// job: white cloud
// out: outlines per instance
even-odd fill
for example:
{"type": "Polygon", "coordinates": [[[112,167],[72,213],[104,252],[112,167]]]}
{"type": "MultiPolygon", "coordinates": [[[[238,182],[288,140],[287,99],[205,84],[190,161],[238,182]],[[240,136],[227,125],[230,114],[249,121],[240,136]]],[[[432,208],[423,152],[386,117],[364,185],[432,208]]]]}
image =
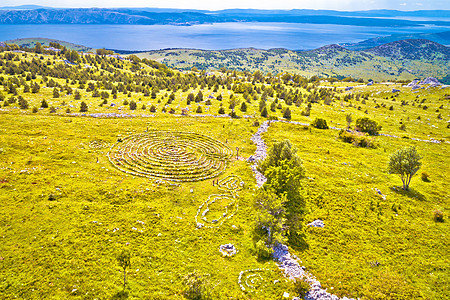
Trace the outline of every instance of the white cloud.
{"type": "Polygon", "coordinates": [[[401,3],[400,6],[407,6],[407,3],[401,3]]]}
{"type": "Polygon", "coordinates": [[[416,3],[417,6],[423,6],[423,3],[417,2],[419,3],[416,3]]]}

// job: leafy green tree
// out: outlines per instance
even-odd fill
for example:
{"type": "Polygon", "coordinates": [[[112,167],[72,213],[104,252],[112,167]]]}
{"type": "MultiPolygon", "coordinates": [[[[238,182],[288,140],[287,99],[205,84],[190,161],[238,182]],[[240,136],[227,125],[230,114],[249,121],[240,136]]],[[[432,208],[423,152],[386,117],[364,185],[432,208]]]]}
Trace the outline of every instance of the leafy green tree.
{"type": "Polygon", "coordinates": [[[78,63],[80,59],[80,57],[77,51],[73,50],[68,50],[65,54],[65,58],[72,63],[78,63]]]}
{"type": "Polygon", "coordinates": [[[125,250],[123,250],[117,258],[117,260],[120,268],[121,267],[123,270],[123,277],[124,283],[123,285],[125,289],[126,281],[126,269],[130,267],[131,265],[131,255],[129,251],[125,250]]]}
{"type": "Polygon", "coordinates": [[[390,155],[389,159],[388,168],[388,172],[391,174],[398,174],[402,181],[404,190],[408,190],[412,178],[417,172],[420,168],[422,164],[420,161],[422,157],[418,154],[416,148],[413,146],[403,148],[390,155]]]}
{"type": "Polygon", "coordinates": [[[276,243],[283,243],[286,239],[283,234],[284,233],[283,228],[285,221],[285,216],[286,212],[285,205],[287,201],[285,193],[279,196],[273,191],[269,189],[261,189],[257,191],[256,200],[256,205],[258,209],[258,222],[261,227],[267,230],[268,234],[267,241],[269,245],[276,243]]]}
{"type": "Polygon", "coordinates": [[[286,140],[276,143],[271,147],[265,160],[259,163],[258,168],[264,175],[268,179],[262,188],[275,194],[281,199],[287,199],[283,201],[286,212],[286,221],[284,222],[283,229],[288,237],[291,244],[299,246],[303,242],[301,236],[301,232],[303,217],[305,210],[305,202],[300,192],[301,186],[300,180],[304,177],[304,169],[301,160],[296,153],[295,147],[291,144],[289,140],[286,140]]]}
{"type": "Polygon", "coordinates": [[[136,102],[132,100],[131,100],[129,104],[130,110],[136,110],[137,106],[136,102]]]}
{"type": "Polygon", "coordinates": [[[42,53],[44,50],[44,48],[43,48],[41,43],[39,42],[37,42],[34,48],[34,52],[38,53],[42,53]]]}
{"type": "Polygon", "coordinates": [[[380,126],[382,125],[378,125],[376,121],[372,120],[371,121],[368,117],[364,117],[356,120],[356,130],[363,132],[367,132],[370,135],[378,135],[378,134],[382,127],[380,126]]]}

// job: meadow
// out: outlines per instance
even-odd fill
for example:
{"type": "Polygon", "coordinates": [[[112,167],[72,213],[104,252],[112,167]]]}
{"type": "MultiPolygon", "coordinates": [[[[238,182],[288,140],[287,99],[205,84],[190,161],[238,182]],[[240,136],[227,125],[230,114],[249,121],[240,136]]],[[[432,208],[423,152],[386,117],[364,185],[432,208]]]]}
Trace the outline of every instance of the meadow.
{"type": "Polygon", "coordinates": [[[293,282],[286,279],[273,261],[257,259],[255,245],[255,179],[246,159],[254,154],[256,147],[249,139],[266,119],[283,119],[287,108],[291,111],[291,120],[308,125],[318,118],[326,119],[331,129],[319,129],[306,125],[272,122],[263,139],[269,145],[288,138],[296,147],[306,170],[301,189],[308,207],[304,219],[305,247],[291,249],[310,273],[314,274],[328,291],[336,295],[365,299],[446,299],[450,297],[448,271],[448,217],[449,115],[449,88],[427,86],[413,90],[403,82],[371,85],[350,80],[336,82],[282,75],[267,77],[259,73],[176,71],[135,59],[121,61],[93,54],[78,66],[63,63],[63,57],[50,53],[13,53],[7,50],[3,55],[2,81],[3,87],[0,114],[0,221],[2,242],[0,248],[0,293],[4,298],[35,299],[119,299],[124,298],[183,299],[183,277],[194,271],[207,275],[213,299],[280,299],[285,291],[294,296],[298,292],[293,282]],[[222,172],[216,177],[194,182],[179,182],[126,174],[111,163],[109,153],[114,146],[135,135],[145,135],[155,131],[188,132],[210,137],[232,151],[222,172]],[[196,216],[210,195],[222,193],[212,181],[233,175],[238,176],[243,183],[242,189],[235,194],[236,213],[219,224],[199,228],[196,216]],[[388,156],[399,148],[414,145],[422,157],[422,168],[412,181],[410,191],[402,191],[399,176],[387,174],[388,156]],[[382,125],[381,135],[373,137],[376,148],[364,148],[345,143],[338,138],[339,128],[347,128],[347,114],[354,120],[367,116],[382,125]],[[126,290],[117,256],[124,248],[132,253],[126,290]],[[224,257],[219,251],[220,245],[233,243],[238,251],[234,257],[224,257]],[[317,219],[324,220],[325,228],[307,228],[306,224],[317,219]],[[434,220],[435,210],[444,212],[444,223],[434,220]],[[39,92],[25,91],[24,84],[31,86],[40,84],[39,92]],[[253,274],[261,274],[253,289],[250,285],[253,274]],[[40,69],[36,72],[24,63],[34,61],[40,69]],[[244,270],[248,280],[239,285],[239,275],[244,270]],[[19,73],[4,62],[26,69],[19,73]],[[88,111],[80,112],[81,102],[87,103],[88,111]],[[26,109],[19,99],[20,95],[27,102],[26,109]],[[260,115],[266,107],[267,118],[260,115]],[[310,104],[310,115],[304,114],[310,104]],[[195,99],[187,103],[191,93],[195,99]],[[87,91],[90,82],[95,88],[87,91]],[[78,90],[80,99],[73,97],[78,90]]]}

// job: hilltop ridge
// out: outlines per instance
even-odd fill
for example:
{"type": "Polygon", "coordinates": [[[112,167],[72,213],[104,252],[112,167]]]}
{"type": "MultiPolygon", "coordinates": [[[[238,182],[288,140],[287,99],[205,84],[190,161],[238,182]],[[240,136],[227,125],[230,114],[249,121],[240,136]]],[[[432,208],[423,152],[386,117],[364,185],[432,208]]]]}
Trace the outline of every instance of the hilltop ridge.
{"type": "Polygon", "coordinates": [[[186,49],[167,49],[136,53],[137,56],[153,59],[175,68],[183,70],[188,70],[194,67],[200,70],[208,70],[219,69],[223,67],[236,70],[253,72],[257,70],[274,73],[289,72],[306,76],[333,77],[339,78],[350,77],[379,80],[409,80],[431,76],[448,83],[448,71],[450,67],[450,48],[428,40],[420,39],[393,42],[362,51],[353,51],[339,45],[328,45],[317,49],[306,51],[294,51],[280,48],[265,50],[252,48],[210,51],[206,50],[186,49]]]}

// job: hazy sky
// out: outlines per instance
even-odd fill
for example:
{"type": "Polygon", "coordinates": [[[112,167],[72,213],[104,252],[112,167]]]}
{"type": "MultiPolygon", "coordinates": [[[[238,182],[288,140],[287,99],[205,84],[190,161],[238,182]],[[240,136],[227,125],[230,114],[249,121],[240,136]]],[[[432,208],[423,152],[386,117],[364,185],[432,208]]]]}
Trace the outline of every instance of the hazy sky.
{"type": "Polygon", "coordinates": [[[173,8],[187,8],[215,10],[229,8],[249,8],[272,9],[321,9],[344,10],[394,9],[401,10],[443,9],[450,9],[450,0],[219,0],[118,0],[0,0],[0,6],[12,6],[30,4],[57,7],[150,7],[173,8]]]}

